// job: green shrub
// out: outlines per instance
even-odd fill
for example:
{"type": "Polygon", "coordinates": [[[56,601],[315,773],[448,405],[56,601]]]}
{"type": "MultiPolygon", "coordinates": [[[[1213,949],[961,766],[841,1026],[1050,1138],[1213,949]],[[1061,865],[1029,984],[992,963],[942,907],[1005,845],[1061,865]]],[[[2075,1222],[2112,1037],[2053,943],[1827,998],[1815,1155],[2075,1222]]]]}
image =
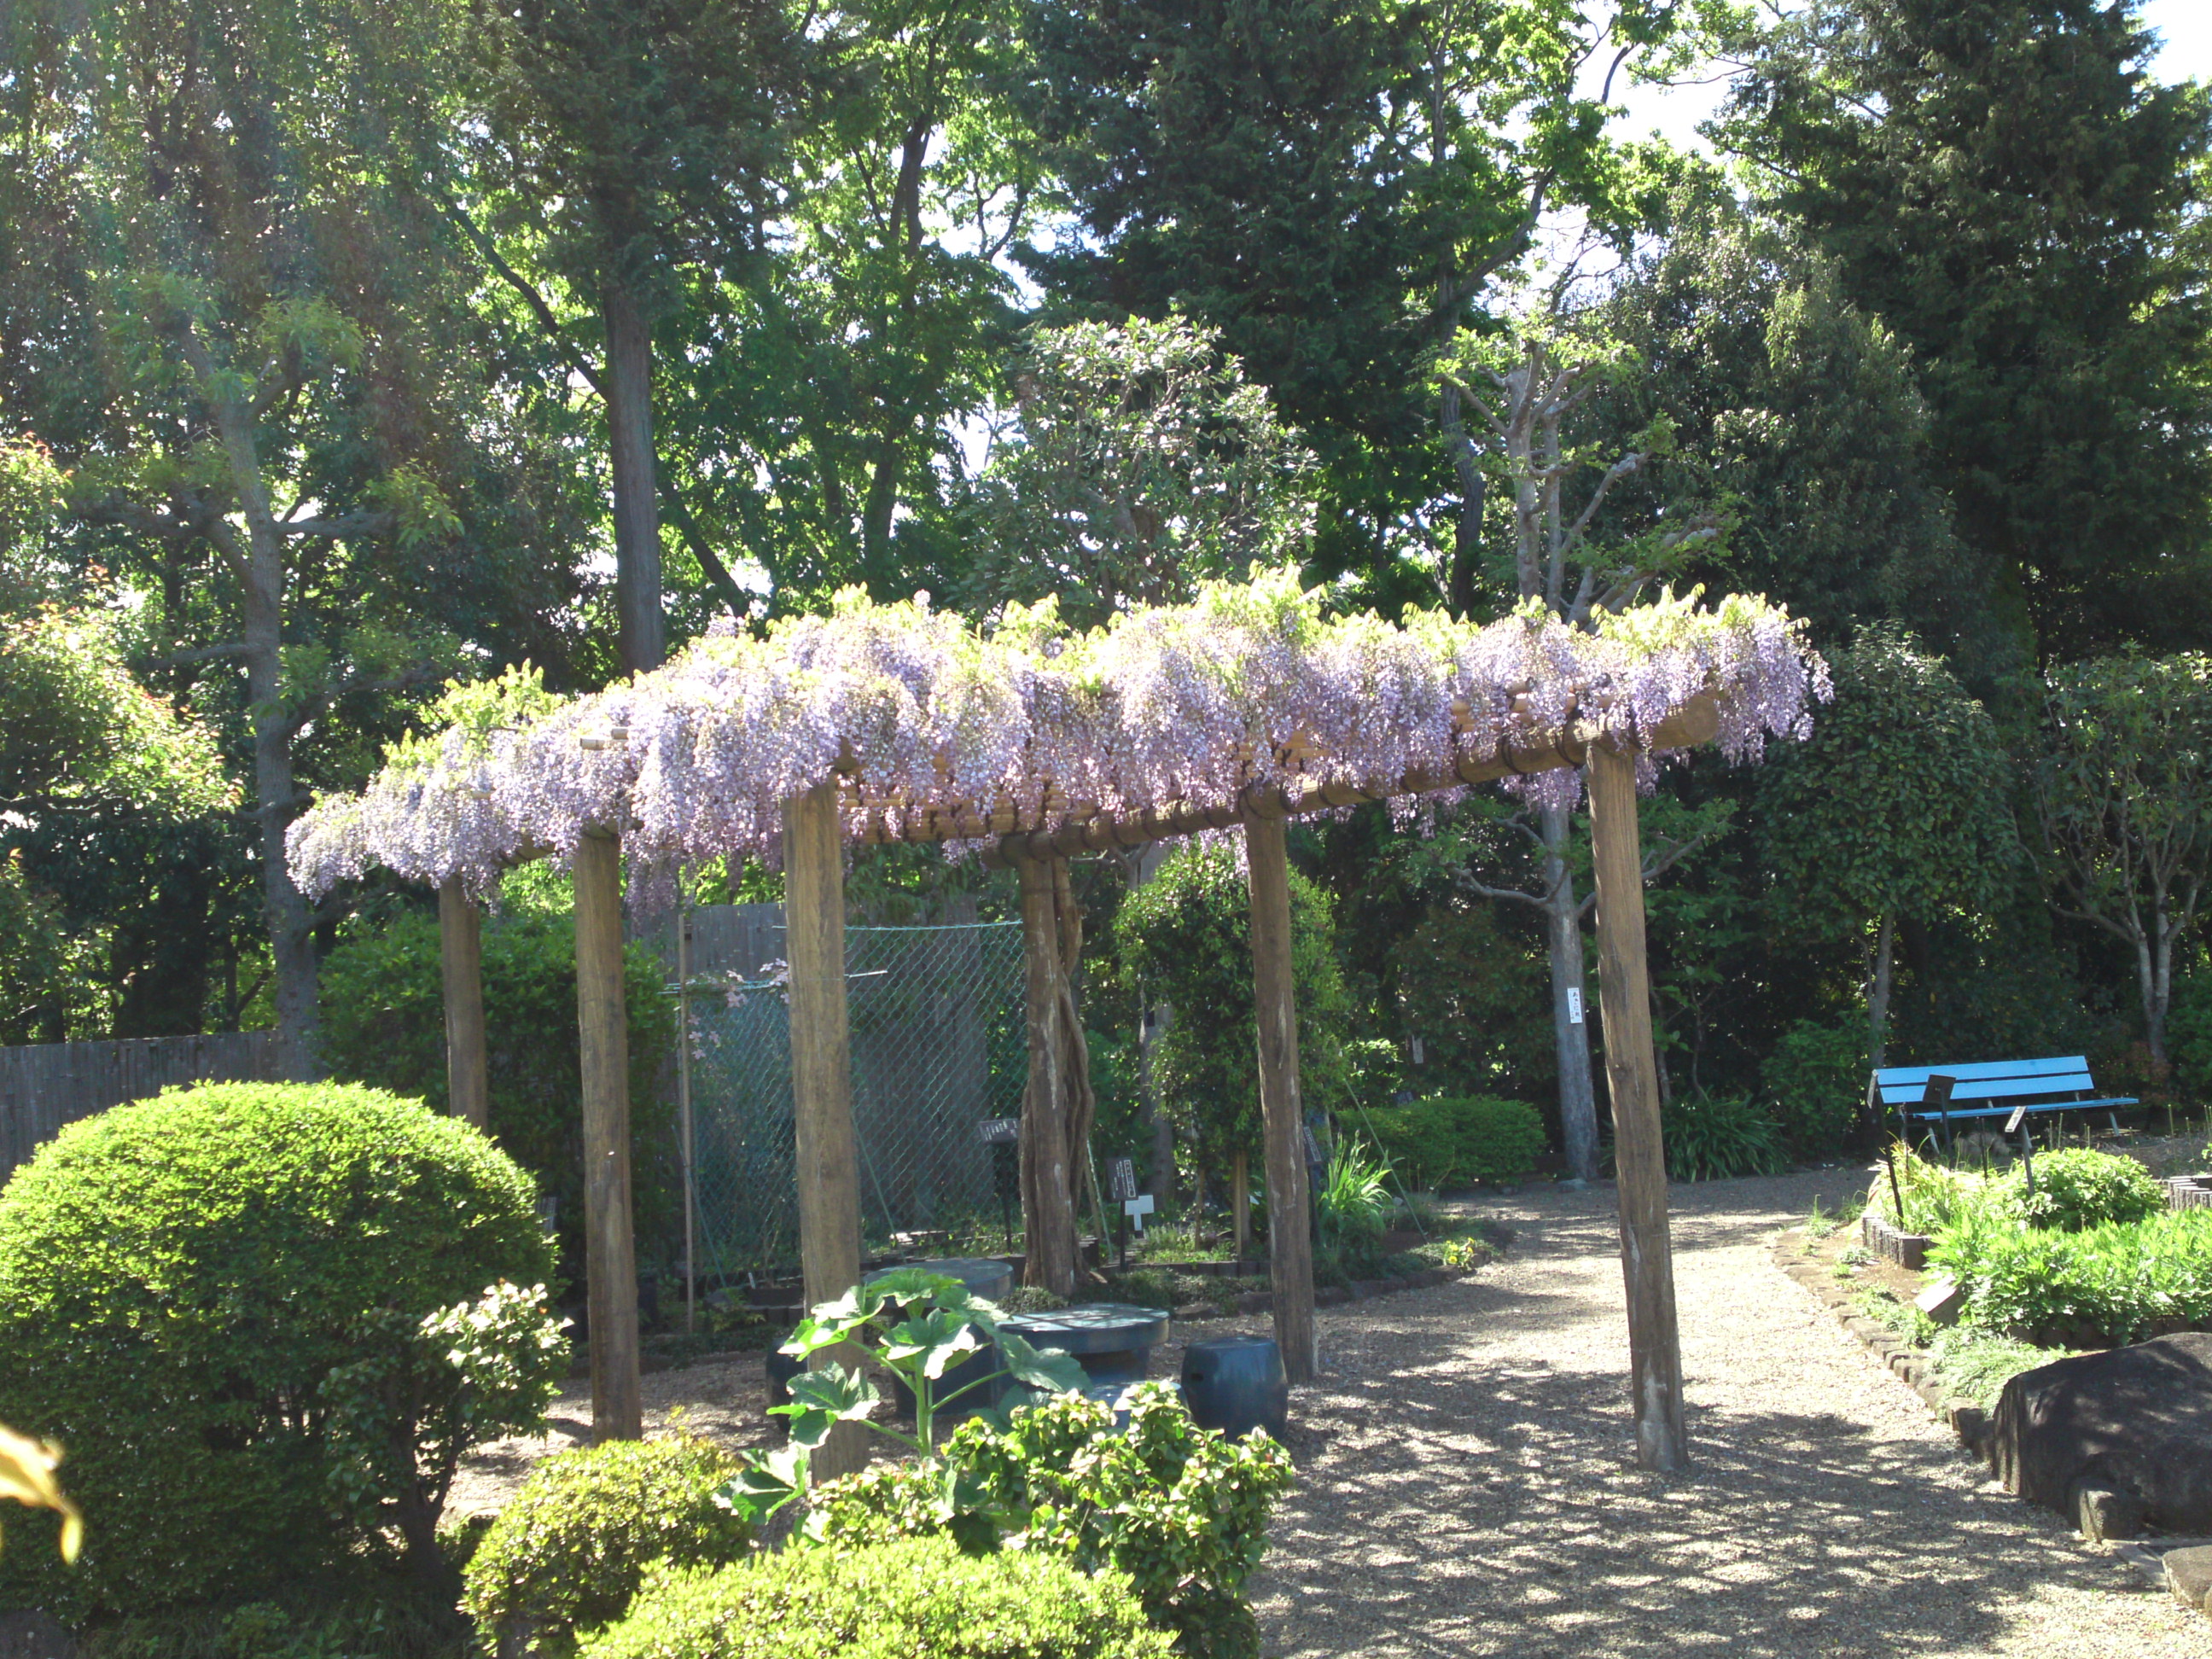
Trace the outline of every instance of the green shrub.
{"type": "Polygon", "coordinates": [[[1511,1182],[1532,1174],[1547,1146],[1541,1120],[1535,1108],[1522,1102],[1481,1097],[1443,1097],[1372,1110],[1360,1121],[1374,1133],[1398,1171],[1409,1183],[1435,1191],[1481,1182],[1511,1182]]]}
{"type": "Polygon", "coordinates": [[[1662,1129],[1668,1173],[1674,1180],[1696,1181],[1775,1173],[1787,1165],[1779,1126],[1749,1098],[1692,1093],[1671,1102],[1662,1111],[1662,1129]]]}
{"type": "Polygon", "coordinates": [[[2016,1169],[2003,1176],[2003,1187],[2029,1225],[2078,1231],[2092,1226],[2141,1221],[2165,1212],[2168,1206],[2166,1188],[2142,1164],[2131,1158],[2070,1148],[2035,1157],[2032,1164],[2035,1189],[2032,1195],[2027,1191],[2027,1170],[2016,1169]]]}
{"type": "Polygon", "coordinates": [[[2199,1105],[2212,1102],[2212,964],[2201,958],[2184,971],[2175,973],[2166,1027],[2166,1045],[2173,1066],[2173,1085],[2188,1100],[2199,1105]]]}
{"type": "Polygon", "coordinates": [[[2110,1224],[2075,1231],[2024,1226],[2006,1195],[1989,1194],[1965,1206],[1929,1250],[1929,1261],[1953,1275],[1966,1293],[1965,1320],[1979,1328],[2044,1346],[2098,1347],[2126,1344],[2171,1331],[2212,1328],[2212,1211],[2184,1211],[2130,1224],[2110,1224]]]}
{"type": "Polygon", "coordinates": [[[717,1571],[672,1572],[653,1581],[625,1619],[584,1644],[585,1659],[1164,1659],[1172,1650],[1164,1637],[1147,1626],[1124,1577],[1109,1571],[1090,1576],[1048,1554],[1021,1551],[970,1557],[944,1539],[911,1539],[846,1552],[796,1547],[717,1571]]]}
{"type": "Polygon", "coordinates": [[[1933,1236],[1951,1224],[1964,1205],[1975,1200],[1987,1184],[1982,1176],[1923,1158],[1901,1140],[1893,1140],[1887,1152],[1887,1167],[1877,1167],[1867,1194],[1866,1207],[1905,1231],[1933,1236]],[[1903,1213],[1899,1215],[1898,1199],[1902,1196],[1903,1213]]]}
{"type": "Polygon", "coordinates": [[[1838,1028],[1808,1020],[1795,1024],[1782,1035],[1762,1068],[1762,1079],[1784,1130],[1801,1155],[1817,1156],[1839,1152],[1850,1138],[1864,1098],[1869,1073],[1867,1035],[1863,1025],[1838,1028]]]}
{"type": "Polygon", "coordinates": [[[1019,1533],[1028,1551],[1064,1554],[1086,1571],[1112,1567],[1127,1574],[1150,1618],[1177,1637],[1177,1650],[1195,1659],[1252,1659],[1259,1653],[1257,1628],[1241,1592],[1265,1549],[1267,1515],[1292,1478],[1287,1454],[1259,1431],[1236,1443],[1198,1427],[1172,1389],[1146,1383],[1128,1395],[1129,1425],[1117,1433],[1110,1413],[1082,1395],[1063,1395],[1012,1414],[1006,1427],[971,1420],[951,1437],[939,1464],[881,1465],[817,1489],[808,1531],[838,1548],[951,1532],[969,1548],[985,1548],[1019,1533]]]}
{"type": "MultiPolygon", "coordinates": [[[[490,1133],[497,1143],[536,1177],[540,1192],[557,1200],[556,1233],[567,1273],[580,1279],[584,1261],[580,1046],[572,916],[526,913],[486,918],[482,934],[482,975],[487,1030],[490,1133]]],[[[410,912],[349,935],[328,957],[322,967],[320,1054],[332,1076],[423,1100],[437,1111],[447,1108],[441,967],[436,917],[410,912]]],[[[645,946],[629,946],[625,979],[635,1222],[642,1259],[655,1260],[656,1242],[672,1248],[680,1216],[680,1184],[672,1161],[672,1107],[657,1081],[673,1054],[675,1029],[664,968],[645,946]]]]}
{"type": "Polygon", "coordinates": [[[578,1635],[620,1618],[628,1608],[648,1564],[664,1560],[687,1568],[720,1566],[739,1559],[750,1543],[750,1527],[714,1499],[717,1489],[736,1472],[736,1461],[708,1442],[683,1438],[611,1443],[562,1453],[540,1463],[493,1524],[469,1564],[463,1607],[477,1626],[487,1652],[563,1655],[572,1652],[578,1635]]]}
{"type": "Polygon", "coordinates": [[[550,1268],[528,1176],[471,1127],[393,1097],[351,1086],[230,1084],[173,1092],[70,1126],[16,1173],[0,1199],[0,1419],[67,1446],[69,1484],[92,1521],[76,1571],[51,1569],[52,1538],[7,1550],[0,1564],[15,1590],[73,1613],[252,1594],[397,1527],[418,1571],[440,1573],[435,1522],[452,1472],[469,1444],[538,1425],[566,1352],[533,1288],[550,1268]]]}

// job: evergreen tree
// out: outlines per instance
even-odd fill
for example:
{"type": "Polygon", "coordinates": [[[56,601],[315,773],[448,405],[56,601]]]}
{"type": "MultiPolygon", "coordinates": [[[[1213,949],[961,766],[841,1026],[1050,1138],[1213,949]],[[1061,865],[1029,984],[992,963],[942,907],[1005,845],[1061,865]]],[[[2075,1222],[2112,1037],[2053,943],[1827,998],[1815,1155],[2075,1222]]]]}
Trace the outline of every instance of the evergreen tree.
{"type": "Polygon", "coordinates": [[[2153,44],[2131,0],[1820,0],[1753,42],[1723,137],[1758,165],[1772,201],[1836,258],[1849,295],[1886,322],[1913,353],[1932,412],[1935,449],[1966,543],[1992,559],[2010,625],[2045,655],[2076,656],[2119,642],[2200,640],[2212,617],[2212,564],[2206,542],[2211,403],[2201,373],[2212,325],[2202,263],[2187,257],[2192,170],[2207,153],[2212,111],[2204,87],[2159,85],[2144,68],[2153,44]]]}

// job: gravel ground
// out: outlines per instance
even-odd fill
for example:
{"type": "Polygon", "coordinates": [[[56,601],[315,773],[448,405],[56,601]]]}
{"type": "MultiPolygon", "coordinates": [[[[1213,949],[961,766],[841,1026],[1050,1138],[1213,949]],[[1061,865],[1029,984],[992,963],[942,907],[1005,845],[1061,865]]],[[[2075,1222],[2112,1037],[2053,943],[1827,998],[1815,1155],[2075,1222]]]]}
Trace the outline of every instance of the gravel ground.
{"type": "Polygon", "coordinates": [[[1469,1280],[1322,1312],[1324,1377],[1292,1403],[1300,1485],[1278,1516],[1270,1556],[1253,1585],[1271,1656],[1510,1655],[1520,1659],[1599,1656],[2020,1656],[2023,1659],[2203,1659],[2212,1655],[2212,1622],[2148,1589],[2124,1563],[2081,1543],[2057,1516],[2019,1503],[1984,1480],[1918,1400],[1771,1262],[1769,1240],[1820,1198],[1831,1206],[1866,1177],[1838,1172],[1675,1188],[1675,1267],[1694,1469],[1671,1480],[1636,1471],[1625,1385],[1627,1345],[1611,1188],[1520,1196],[1480,1206],[1517,1231],[1508,1257],[1469,1280]]]}

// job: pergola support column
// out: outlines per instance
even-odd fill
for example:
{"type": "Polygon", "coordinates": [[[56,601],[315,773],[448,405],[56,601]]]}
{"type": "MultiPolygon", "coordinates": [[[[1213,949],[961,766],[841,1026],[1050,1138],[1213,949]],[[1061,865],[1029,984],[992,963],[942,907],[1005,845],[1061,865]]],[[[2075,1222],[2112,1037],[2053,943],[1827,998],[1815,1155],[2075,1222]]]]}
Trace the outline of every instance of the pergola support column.
{"type": "Polygon", "coordinates": [[[1081,921],[1064,859],[1036,859],[1018,852],[1012,858],[1019,884],[1024,956],[1028,1073],[1023,1103],[1019,1150],[1024,1244],[1024,1282],[1067,1298],[1074,1296],[1078,1274],[1078,1182],[1081,1176],[1092,1109],[1085,1043],[1071,976],[1081,950],[1081,921]]]}
{"type": "Polygon", "coordinates": [[[482,1130],[488,1127],[489,1095],[485,1018],[482,988],[480,912],[457,877],[441,883],[439,897],[440,931],[449,1104],[449,1111],[482,1130]]]}
{"type": "Polygon", "coordinates": [[[1639,1466],[1661,1473],[1679,1472],[1688,1462],[1668,1209],[1668,1194],[1646,956],[1645,915],[1634,759],[1601,741],[1588,754],[1600,961],[1600,994],[1607,1081],[1613,1116],[1620,1221],[1631,1345],[1632,1398],[1639,1466]]]}
{"type": "Polygon", "coordinates": [[[620,842],[611,832],[586,833],[578,844],[574,864],[585,1192],[589,1339],[594,1439],[640,1438],[642,1430],[635,1260],[632,1224],[632,1193],[620,842]]]}
{"type": "Polygon", "coordinates": [[[1281,818],[1254,816],[1245,821],[1261,1098],[1263,1115],[1273,1316],[1277,1340],[1288,1379],[1295,1384],[1312,1382],[1317,1369],[1311,1237],[1293,975],[1285,825],[1281,818]]]}
{"type": "MultiPolygon", "coordinates": [[[[809,1307],[841,1297],[860,1280],[861,1249],[858,1155],[853,1111],[844,935],[845,928],[842,829],[836,790],[825,784],[786,804],[783,830],[791,1059],[795,1121],[800,1251],[805,1296],[809,1307]]],[[[858,1471],[866,1461],[865,1425],[842,1423],[810,1461],[817,1480],[858,1471]]],[[[819,1352],[811,1363],[857,1364],[858,1355],[837,1348],[819,1352]]]]}

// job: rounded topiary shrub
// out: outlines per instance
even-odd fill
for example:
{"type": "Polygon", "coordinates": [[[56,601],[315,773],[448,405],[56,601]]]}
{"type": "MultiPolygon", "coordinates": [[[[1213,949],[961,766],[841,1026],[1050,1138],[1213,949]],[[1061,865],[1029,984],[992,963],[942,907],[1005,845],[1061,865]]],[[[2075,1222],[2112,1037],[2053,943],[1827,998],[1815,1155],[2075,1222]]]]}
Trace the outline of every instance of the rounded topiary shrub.
{"type": "Polygon", "coordinates": [[[14,1524],[0,1565],[9,1595],[74,1613],[237,1595],[319,1565],[389,1526],[403,1534],[417,1569],[437,1577],[436,1520],[454,1464],[468,1445],[539,1421],[566,1353],[536,1291],[550,1267],[528,1177],[473,1128],[395,1097],[353,1086],[228,1084],[174,1091],[71,1125],[17,1172],[0,1198],[0,1419],[66,1447],[69,1485],[90,1528],[78,1570],[60,1571],[34,1518],[14,1524]]]}
{"type": "Polygon", "coordinates": [[[714,1501],[714,1493],[738,1470],[736,1462],[715,1446],[692,1438],[613,1443],[557,1454],[539,1465],[489,1529],[466,1568],[464,1607],[477,1626],[486,1650],[505,1656],[568,1654],[578,1633],[608,1623],[626,1611],[647,1565],[659,1560],[683,1566],[724,1565],[742,1557],[750,1540],[746,1523],[714,1501]]]}
{"type": "Polygon", "coordinates": [[[628,1615],[583,1645],[585,1659],[1168,1659],[1175,1652],[1167,1636],[1150,1626],[1126,1577],[1110,1569],[1090,1574],[1053,1555],[1021,1551],[967,1556],[945,1537],[900,1540],[846,1551],[802,1545],[720,1571],[672,1573],[648,1584],[628,1615]]]}

